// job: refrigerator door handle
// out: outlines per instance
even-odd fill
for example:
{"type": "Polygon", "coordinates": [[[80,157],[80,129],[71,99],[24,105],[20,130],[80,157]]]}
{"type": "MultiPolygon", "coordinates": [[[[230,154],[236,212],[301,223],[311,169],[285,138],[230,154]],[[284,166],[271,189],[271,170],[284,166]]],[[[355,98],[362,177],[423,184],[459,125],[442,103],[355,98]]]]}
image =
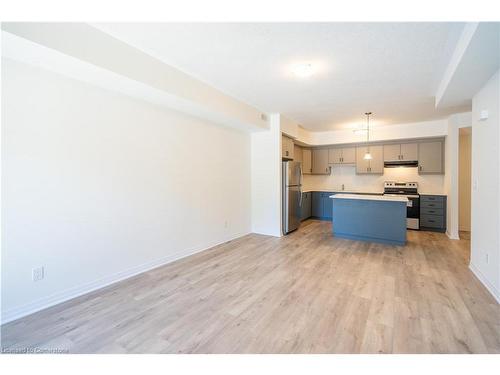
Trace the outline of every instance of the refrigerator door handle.
{"type": "Polygon", "coordinates": [[[302,164],[300,164],[299,167],[300,172],[299,189],[300,198],[299,207],[302,207],[303,195],[302,187],[303,177],[302,164]]]}

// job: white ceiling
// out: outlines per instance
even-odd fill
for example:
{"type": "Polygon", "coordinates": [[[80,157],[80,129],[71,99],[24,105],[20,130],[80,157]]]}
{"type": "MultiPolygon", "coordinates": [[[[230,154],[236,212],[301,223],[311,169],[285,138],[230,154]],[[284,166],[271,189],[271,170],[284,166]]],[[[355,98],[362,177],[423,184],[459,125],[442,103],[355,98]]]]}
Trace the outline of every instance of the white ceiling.
{"type": "Polygon", "coordinates": [[[348,128],[364,123],[364,111],[373,111],[373,125],[386,125],[442,118],[452,113],[470,110],[470,106],[436,109],[434,97],[436,89],[463,27],[457,23],[237,23],[232,24],[202,23],[189,24],[185,23],[117,23],[92,25],[227,93],[266,112],[279,112],[301,124],[304,128],[314,131],[348,128]],[[311,63],[316,71],[312,77],[300,79],[290,72],[295,63],[311,63]]]}

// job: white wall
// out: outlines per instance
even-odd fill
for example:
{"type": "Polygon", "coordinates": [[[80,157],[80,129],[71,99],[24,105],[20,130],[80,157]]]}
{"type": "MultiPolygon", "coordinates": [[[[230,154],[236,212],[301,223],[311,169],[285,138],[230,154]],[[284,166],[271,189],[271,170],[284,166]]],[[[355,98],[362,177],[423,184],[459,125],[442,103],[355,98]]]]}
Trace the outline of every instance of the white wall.
{"type": "Polygon", "coordinates": [[[499,73],[498,71],[473,98],[472,105],[472,176],[473,186],[471,200],[472,206],[471,219],[471,260],[470,267],[497,299],[500,303],[500,190],[499,186],[500,178],[500,130],[500,86],[499,73]],[[481,110],[487,110],[490,118],[481,122],[479,118],[481,110]]]}
{"type": "Polygon", "coordinates": [[[13,61],[2,59],[2,167],[3,171],[2,210],[2,319],[6,321],[149,268],[187,255],[250,232],[251,227],[250,160],[250,134],[219,126],[13,61]],[[45,279],[34,283],[31,279],[32,267],[45,266],[45,279]]]}
{"type": "Polygon", "coordinates": [[[268,130],[268,124],[259,110],[240,101],[198,80],[136,48],[115,38],[91,25],[81,23],[2,22],[2,56],[57,72],[80,80],[156,103],[161,103],[167,107],[197,116],[206,120],[246,129],[268,130]]]}
{"type": "Polygon", "coordinates": [[[266,131],[256,132],[251,134],[251,185],[252,207],[252,231],[256,233],[281,237],[281,145],[280,114],[272,114],[270,117],[270,130],[266,131]]]}
{"type": "Polygon", "coordinates": [[[459,134],[460,128],[471,126],[472,120],[472,114],[468,112],[451,115],[447,122],[447,136],[445,142],[445,192],[447,195],[447,235],[452,239],[459,239],[458,227],[459,203],[458,191],[459,153],[459,134]]]}
{"type": "Polygon", "coordinates": [[[279,116],[280,126],[281,132],[285,133],[287,135],[292,138],[297,138],[300,136],[299,134],[301,127],[296,123],[293,120],[289,119],[281,114],[279,116]]]}
{"type": "Polygon", "coordinates": [[[354,166],[333,166],[331,175],[304,175],[304,190],[321,190],[342,191],[342,184],[344,184],[345,191],[379,193],[383,192],[383,187],[384,181],[410,181],[419,183],[419,192],[422,194],[444,194],[444,175],[419,175],[416,168],[384,168],[384,175],[357,175],[354,166]]]}

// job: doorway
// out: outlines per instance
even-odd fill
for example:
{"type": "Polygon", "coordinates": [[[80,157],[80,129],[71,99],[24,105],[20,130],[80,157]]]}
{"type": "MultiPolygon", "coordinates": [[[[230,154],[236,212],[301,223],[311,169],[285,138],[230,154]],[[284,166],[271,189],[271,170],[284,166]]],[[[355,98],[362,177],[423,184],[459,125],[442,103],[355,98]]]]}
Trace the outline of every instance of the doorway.
{"type": "Polygon", "coordinates": [[[470,258],[471,214],[471,154],[472,127],[459,128],[459,169],[458,178],[459,184],[458,189],[459,207],[459,237],[464,240],[469,241],[469,252],[466,256],[470,258]]]}

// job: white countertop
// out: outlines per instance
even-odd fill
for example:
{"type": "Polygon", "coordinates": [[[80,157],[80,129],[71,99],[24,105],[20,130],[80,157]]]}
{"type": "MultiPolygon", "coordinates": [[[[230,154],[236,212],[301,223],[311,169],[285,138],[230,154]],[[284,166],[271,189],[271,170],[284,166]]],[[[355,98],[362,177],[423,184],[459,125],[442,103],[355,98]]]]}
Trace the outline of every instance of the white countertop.
{"type": "MultiPolygon", "coordinates": [[[[342,190],[334,189],[304,189],[303,191],[304,193],[309,192],[329,192],[342,193],[342,190]]],[[[345,194],[351,193],[364,194],[383,194],[383,191],[379,192],[367,191],[345,190],[345,194]]]]}
{"type": "Polygon", "coordinates": [[[409,199],[403,196],[371,195],[346,194],[342,194],[339,194],[331,195],[330,198],[335,199],[348,199],[369,200],[384,201],[403,202],[407,203],[409,199]]]}

